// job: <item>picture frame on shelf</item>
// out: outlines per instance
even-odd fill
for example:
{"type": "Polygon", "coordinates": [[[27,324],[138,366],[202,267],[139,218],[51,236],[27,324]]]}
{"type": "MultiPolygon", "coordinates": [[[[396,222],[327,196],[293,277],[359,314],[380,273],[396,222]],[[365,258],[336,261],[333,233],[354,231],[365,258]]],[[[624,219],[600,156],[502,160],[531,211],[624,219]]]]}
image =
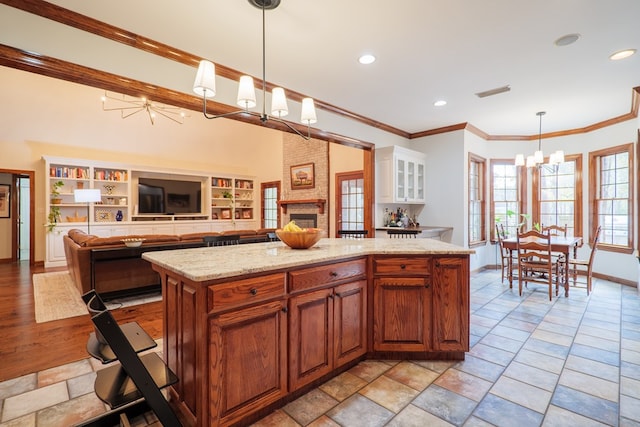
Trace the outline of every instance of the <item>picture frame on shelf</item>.
{"type": "Polygon", "coordinates": [[[235,219],[240,219],[241,217],[241,212],[238,210],[236,210],[235,213],[235,219]]]}
{"type": "Polygon", "coordinates": [[[242,211],[242,218],[245,219],[251,219],[252,215],[252,211],[247,209],[246,209],[242,211]]]}
{"type": "Polygon", "coordinates": [[[291,190],[302,189],[307,189],[314,188],[315,184],[314,163],[305,163],[307,164],[296,165],[290,167],[291,190]]]}
{"type": "Polygon", "coordinates": [[[221,209],[220,216],[223,219],[231,219],[231,209],[225,208],[226,209],[221,209]]]}
{"type": "Polygon", "coordinates": [[[212,212],[212,219],[216,220],[218,219],[218,215],[215,211],[213,214],[212,212]]]}
{"type": "Polygon", "coordinates": [[[110,222],[114,221],[114,217],[113,213],[109,210],[103,209],[96,209],[95,212],[95,221],[98,222],[110,222]]]}
{"type": "Polygon", "coordinates": [[[2,184],[4,185],[0,185],[0,218],[10,218],[10,185],[6,185],[2,184]]]}

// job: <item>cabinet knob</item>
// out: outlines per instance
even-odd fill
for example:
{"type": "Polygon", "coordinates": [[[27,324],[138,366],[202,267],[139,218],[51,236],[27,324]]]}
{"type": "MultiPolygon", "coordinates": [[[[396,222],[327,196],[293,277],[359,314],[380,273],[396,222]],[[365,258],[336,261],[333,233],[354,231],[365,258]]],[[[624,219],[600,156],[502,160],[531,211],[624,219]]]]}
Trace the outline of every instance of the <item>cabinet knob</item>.
{"type": "Polygon", "coordinates": [[[258,291],[256,288],[252,288],[250,291],[250,294],[253,295],[257,295],[258,291]]]}
{"type": "Polygon", "coordinates": [[[339,276],[338,275],[338,273],[334,271],[332,271],[331,273],[330,271],[330,276],[335,277],[339,276]]]}
{"type": "Polygon", "coordinates": [[[333,294],[329,294],[328,296],[331,300],[332,298],[333,300],[334,296],[333,294]]]}
{"type": "Polygon", "coordinates": [[[336,296],[340,298],[342,297],[341,293],[337,292],[336,291],[335,296],[336,296]]]}
{"type": "Polygon", "coordinates": [[[288,308],[286,307],[282,307],[281,311],[284,313],[288,313],[288,308]]]}
{"type": "Polygon", "coordinates": [[[430,283],[425,283],[425,286],[424,287],[428,289],[429,287],[430,289],[430,283]]]}
{"type": "Polygon", "coordinates": [[[405,264],[401,264],[400,267],[402,269],[406,269],[406,265],[405,264]]]}

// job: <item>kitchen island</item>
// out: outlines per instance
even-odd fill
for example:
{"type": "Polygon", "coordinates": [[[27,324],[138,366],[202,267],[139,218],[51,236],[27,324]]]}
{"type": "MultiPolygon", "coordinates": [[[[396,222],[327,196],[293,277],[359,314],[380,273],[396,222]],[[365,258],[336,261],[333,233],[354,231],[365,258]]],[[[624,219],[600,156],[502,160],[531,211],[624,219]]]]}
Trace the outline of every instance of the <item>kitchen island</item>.
{"type": "Polygon", "coordinates": [[[164,355],[168,364],[181,380],[170,389],[170,400],[187,425],[210,426],[244,424],[262,416],[366,358],[463,359],[469,348],[469,255],[474,251],[431,239],[324,239],[308,250],[293,250],[278,242],[144,253],[143,258],[151,262],[162,281],[164,316],[164,355]]]}

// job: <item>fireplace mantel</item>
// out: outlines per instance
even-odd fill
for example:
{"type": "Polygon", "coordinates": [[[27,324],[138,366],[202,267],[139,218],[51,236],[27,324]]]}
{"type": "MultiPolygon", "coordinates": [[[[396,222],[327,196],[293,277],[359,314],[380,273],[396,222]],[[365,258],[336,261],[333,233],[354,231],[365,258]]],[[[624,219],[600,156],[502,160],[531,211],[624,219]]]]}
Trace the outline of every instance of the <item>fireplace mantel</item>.
{"type": "Polygon", "coordinates": [[[285,214],[287,213],[287,206],[297,204],[313,204],[317,206],[320,214],[324,214],[324,210],[326,202],[326,199],[300,199],[298,200],[282,200],[277,202],[282,209],[285,214]]]}

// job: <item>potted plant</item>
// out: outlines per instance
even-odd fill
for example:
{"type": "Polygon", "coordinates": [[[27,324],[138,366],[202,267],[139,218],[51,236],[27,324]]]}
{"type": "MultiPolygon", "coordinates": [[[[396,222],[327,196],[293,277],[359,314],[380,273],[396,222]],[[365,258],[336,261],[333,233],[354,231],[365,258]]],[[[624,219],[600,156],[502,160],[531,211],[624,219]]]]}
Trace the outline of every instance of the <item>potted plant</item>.
{"type": "Polygon", "coordinates": [[[60,180],[58,181],[57,181],[52,184],[51,193],[51,204],[61,204],[62,200],[60,196],[60,188],[64,186],[64,182],[60,180]]]}
{"type": "Polygon", "coordinates": [[[64,182],[60,180],[52,183],[51,194],[51,204],[49,213],[47,217],[48,221],[46,225],[48,231],[52,232],[61,218],[61,214],[60,209],[57,205],[61,204],[62,200],[60,196],[60,188],[64,186],[64,182]]]}

